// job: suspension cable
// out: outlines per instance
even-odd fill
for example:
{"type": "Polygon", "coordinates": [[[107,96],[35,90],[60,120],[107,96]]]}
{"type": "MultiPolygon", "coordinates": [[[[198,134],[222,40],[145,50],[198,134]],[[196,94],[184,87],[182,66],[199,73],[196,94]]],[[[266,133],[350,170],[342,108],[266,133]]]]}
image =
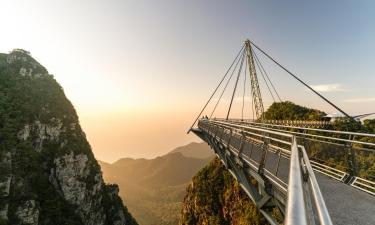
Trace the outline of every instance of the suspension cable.
{"type": "Polygon", "coordinates": [[[227,87],[233,76],[240,61],[242,56],[237,60],[237,61],[232,71],[230,76],[225,85],[224,88],[221,93],[219,99],[218,99],[212,112],[211,113],[209,118],[211,119],[218,105],[219,104],[222,97],[225,92],[227,87]]]}
{"type": "Polygon", "coordinates": [[[276,89],[268,75],[262,64],[255,51],[253,51],[255,58],[258,62],[266,77],[270,83],[272,87],[280,102],[282,102],[282,101],[276,89]]]}
{"type": "Polygon", "coordinates": [[[241,62],[238,73],[235,85],[231,99],[229,107],[226,118],[226,120],[228,120],[232,105],[235,94],[237,87],[240,75],[242,70],[243,62],[245,58],[245,50],[242,56],[241,61],[241,62]]]}
{"type": "Polygon", "coordinates": [[[321,98],[322,99],[337,110],[350,119],[354,121],[356,121],[356,120],[340,108],[326,98],[311,87],[295,75],[270,56],[264,51],[259,47],[251,41],[250,42],[251,44],[260,51],[272,61],[289,74],[306,87],[321,98]]]}
{"type": "Polygon", "coordinates": [[[255,58],[255,62],[257,66],[257,68],[258,68],[263,79],[264,80],[268,90],[274,102],[275,102],[275,100],[274,95],[273,95],[271,90],[265,77],[258,63],[257,58],[255,58]]]}
{"type": "Polygon", "coordinates": [[[214,91],[210,97],[207,102],[202,109],[194,121],[192,125],[188,131],[186,132],[189,133],[194,126],[197,121],[207,106],[218,89],[219,88],[226,77],[228,73],[237,59],[239,57],[245,46],[246,45],[242,45],[241,49],[240,50],[230,66],[214,91]]]}

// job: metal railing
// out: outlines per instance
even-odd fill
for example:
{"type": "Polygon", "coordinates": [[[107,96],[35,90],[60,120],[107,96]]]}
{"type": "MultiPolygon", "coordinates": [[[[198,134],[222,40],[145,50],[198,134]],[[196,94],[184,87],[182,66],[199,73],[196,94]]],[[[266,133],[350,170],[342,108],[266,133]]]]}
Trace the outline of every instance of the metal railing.
{"type": "Polygon", "coordinates": [[[331,167],[314,161],[312,160],[310,160],[311,165],[312,163],[312,168],[317,171],[325,175],[342,182],[348,175],[347,173],[331,167]]]}
{"type": "Polygon", "coordinates": [[[293,144],[291,149],[290,166],[289,178],[288,189],[288,195],[286,211],[285,222],[286,225],[307,225],[307,216],[305,200],[303,184],[302,177],[302,167],[300,162],[300,158],[298,150],[298,146],[296,141],[294,137],[293,144]]]}
{"type": "Polygon", "coordinates": [[[298,146],[295,138],[294,137],[291,151],[289,180],[288,187],[288,202],[286,211],[285,224],[288,225],[293,225],[297,224],[301,225],[310,224],[307,219],[314,220],[313,216],[307,216],[307,211],[313,213],[312,204],[308,204],[311,200],[314,201],[315,208],[318,215],[319,224],[324,225],[332,225],[332,222],[316,178],[305,149],[303,146],[298,146]],[[307,182],[310,188],[306,188],[305,182],[307,182]],[[307,177],[307,181],[302,177],[307,177]],[[305,194],[311,191],[311,194],[305,194]],[[309,199],[311,195],[311,199],[309,199]]]}
{"type": "MultiPolygon", "coordinates": [[[[218,141],[226,145],[227,148],[235,154],[241,157],[254,171],[258,170],[262,163],[254,159],[255,154],[264,142],[268,142],[268,150],[270,153],[277,154],[277,161],[280,161],[280,159],[289,157],[293,135],[283,133],[260,128],[245,126],[223,122],[208,120],[200,120],[198,123],[198,127],[209,134],[218,141]],[[234,139],[241,140],[252,143],[251,147],[246,154],[245,149],[239,149],[240,145],[234,146],[234,139]]],[[[279,190],[281,195],[286,196],[287,192],[287,185],[286,181],[281,179],[277,172],[280,169],[278,164],[274,171],[267,168],[263,168],[264,174],[271,183],[279,190]]],[[[265,160],[269,158],[271,154],[267,154],[265,160]]]]}
{"type": "MultiPolygon", "coordinates": [[[[266,124],[271,124],[289,126],[307,127],[310,128],[323,128],[333,124],[329,121],[322,121],[314,120],[310,121],[304,120],[263,120],[263,123],[266,124]]],[[[214,120],[223,120],[241,123],[247,124],[245,123],[255,123],[256,121],[252,119],[227,119],[229,120],[222,118],[214,118],[214,120]]]]}
{"type": "MultiPolygon", "coordinates": [[[[309,224],[307,218],[314,218],[313,215],[306,216],[314,211],[310,207],[313,205],[306,202],[314,202],[315,210],[318,214],[317,218],[320,224],[328,225],[332,224],[330,217],[328,212],[311,164],[304,147],[297,144],[296,136],[290,134],[257,127],[252,127],[220,121],[203,119],[198,122],[198,127],[223,145],[230,151],[240,157],[255,171],[259,170],[260,163],[253,159],[253,149],[245,154],[241,148],[242,144],[235,146],[235,140],[243,140],[254,143],[254,145],[259,146],[263,143],[268,142],[268,152],[278,155],[278,165],[281,157],[290,159],[289,176],[289,183],[285,182],[278,177],[277,173],[279,169],[279,164],[276,168],[276,171],[272,171],[264,167],[264,174],[271,183],[280,191],[284,193],[286,205],[286,224],[309,224]],[[306,184],[310,187],[306,190],[306,184]],[[310,196],[310,200],[306,199],[310,196]]],[[[327,167],[329,168],[322,168],[331,171],[336,169],[327,167]]],[[[320,164],[314,162],[315,168],[320,164]]],[[[338,169],[337,173],[342,173],[338,169]]]]}
{"type": "Polygon", "coordinates": [[[309,160],[308,156],[304,147],[300,146],[303,157],[304,164],[306,168],[308,177],[308,181],[313,195],[312,195],[318,214],[319,221],[321,225],[331,225],[332,223],[331,219],[326,206],[316,178],[309,160]]]}
{"type": "MultiPolygon", "coordinates": [[[[215,118],[214,120],[221,121],[225,121],[229,123],[233,123],[255,127],[265,128],[281,132],[285,132],[291,134],[299,136],[303,136],[321,139],[324,140],[338,141],[344,143],[362,144],[362,145],[375,147],[375,143],[353,140],[353,137],[368,137],[375,138],[375,134],[352,132],[344,131],[330,130],[314,128],[285,125],[276,124],[262,123],[253,122],[249,120],[242,121],[238,119],[231,119],[227,120],[219,118],[215,118]],[[321,135],[311,134],[300,131],[312,131],[325,134],[325,136],[321,135]],[[352,138],[346,138],[336,137],[333,135],[340,135],[352,136],[352,138]]],[[[371,151],[375,151],[375,149],[368,149],[371,151]]]]}
{"type": "Polygon", "coordinates": [[[289,126],[277,124],[258,123],[250,120],[243,121],[238,119],[231,119],[227,120],[219,119],[213,119],[216,121],[232,123],[241,125],[267,129],[290,134],[298,137],[298,143],[308,147],[308,152],[313,168],[326,175],[349,184],[355,177],[359,176],[364,179],[369,179],[374,182],[375,178],[371,173],[367,174],[363,172],[366,168],[364,165],[374,163],[368,155],[371,154],[375,154],[375,134],[355,132],[332,130],[312,128],[307,127],[289,126]]]}
{"type": "Polygon", "coordinates": [[[355,177],[351,184],[351,186],[352,186],[368,193],[372,195],[375,195],[375,182],[369,181],[365,179],[359,177],[355,177]]]}
{"type": "MultiPolygon", "coordinates": [[[[230,151],[246,163],[255,171],[259,170],[261,163],[255,159],[254,155],[257,150],[267,143],[267,152],[265,162],[272,155],[277,157],[275,169],[264,167],[264,175],[288,202],[286,210],[286,224],[305,224],[301,218],[292,218],[296,215],[301,215],[317,212],[317,217],[320,224],[330,225],[332,223],[317,181],[314,171],[318,172],[342,182],[348,177],[348,173],[310,159],[306,151],[304,146],[297,144],[298,137],[301,133],[289,130],[278,130],[271,127],[260,126],[255,123],[246,124],[235,122],[220,120],[200,119],[198,125],[200,129],[225,146],[230,151]],[[289,175],[289,182],[282,179],[278,173],[280,169],[280,159],[283,158],[290,160],[289,175]],[[251,143],[251,148],[244,152],[243,142],[251,143]],[[315,204],[306,204],[308,196],[310,196],[310,202],[315,204]],[[315,210],[307,209],[313,205],[315,210]],[[306,190],[306,184],[310,187],[306,190]],[[303,198],[301,198],[301,189],[303,198]],[[310,193],[306,196],[306,192],[310,193]]],[[[351,186],[371,194],[375,194],[375,183],[359,177],[354,177],[350,183],[351,186]]],[[[353,134],[371,137],[375,137],[375,135],[349,132],[333,131],[308,128],[303,129],[317,130],[329,133],[348,134],[353,134]]],[[[344,140],[350,142],[357,142],[339,137],[332,137],[333,140],[344,140]]],[[[310,216],[304,218],[311,218],[315,218],[310,216]]]]}

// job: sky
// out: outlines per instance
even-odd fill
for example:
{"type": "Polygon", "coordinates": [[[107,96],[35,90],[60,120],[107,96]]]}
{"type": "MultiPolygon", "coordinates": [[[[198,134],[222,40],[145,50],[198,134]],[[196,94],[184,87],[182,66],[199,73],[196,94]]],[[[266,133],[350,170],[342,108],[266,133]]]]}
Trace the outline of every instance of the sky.
{"type": "MultiPolygon", "coordinates": [[[[350,114],[375,112],[375,92],[373,86],[375,82],[375,1],[365,1],[270,1],[183,0],[79,0],[11,0],[0,0],[0,52],[8,52],[15,48],[25,49],[49,71],[63,87],[67,96],[72,102],[80,118],[80,122],[98,159],[111,162],[123,157],[141,157],[152,158],[166,153],[174,148],[200,139],[186,132],[246,39],[250,39],[298,76],[350,114]]],[[[337,112],[304,88],[284,72],[277,68],[258,52],[261,61],[283,100],[290,100],[300,104],[321,109],[330,112],[337,112]]],[[[231,94],[229,90],[224,96],[215,116],[220,117],[224,115],[231,94]]],[[[239,116],[242,91],[237,91],[232,117],[239,116]]],[[[273,102],[263,82],[259,77],[265,107],[273,102]]],[[[245,109],[245,117],[252,117],[249,103],[245,109]]],[[[250,100],[250,94],[245,92],[245,99],[250,100]]]]}

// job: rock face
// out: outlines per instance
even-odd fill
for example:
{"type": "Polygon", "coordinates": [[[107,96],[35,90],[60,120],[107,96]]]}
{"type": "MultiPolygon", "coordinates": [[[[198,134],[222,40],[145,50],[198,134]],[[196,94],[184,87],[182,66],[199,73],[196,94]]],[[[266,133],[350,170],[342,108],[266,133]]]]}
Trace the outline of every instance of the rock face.
{"type": "Polygon", "coordinates": [[[45,68],[32,58],[28,52],[21,50],[15,50],[8,54],[0,54],[0,225],[45,225],[50,224],[65,225],[132,225],[137,224],[119,198],[117,185],[108,185],[103,182],[101,170],[81,129],[77,115],[72,105],[65,96],[63,90],[45,68]]]}
{"type": "Polygon", "coordinates": [[[242,190],[239,185],[221,163],[219,159],[214,159],[210,164],[198,172],[193,178],[192,182],[187,188],[187,192],[184,199],[180,217],[179,225],[254,225],[267,224],[266,222],[257,209],[242,190]]]}

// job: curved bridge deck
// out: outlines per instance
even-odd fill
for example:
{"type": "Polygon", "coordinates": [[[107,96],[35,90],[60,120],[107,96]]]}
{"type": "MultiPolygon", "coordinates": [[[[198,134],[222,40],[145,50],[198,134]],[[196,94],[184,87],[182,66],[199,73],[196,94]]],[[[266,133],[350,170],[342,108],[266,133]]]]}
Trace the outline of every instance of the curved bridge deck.
{"type": "MultiPolygon", "coordinates": [[[[202,125],[197,129],[193,130],[197,135],[210,144],[222,161],[231,160],[242,167],[242,163],[247,165],[249,171],[247,175],[258,173],[261,168],[264,175],[272,184],[274,193],[279,192],[278,196],[284,204],[287,192],[290,164],[290,153],[281,150],[275,146],[269,145],[265,154],[264,146],[264,142],[251,137],[247,139],[240,135],[233,134],[223,130],[218,129],[215,131],[202,125]],[[225,152],[221,152],[217,146],[222,146],[225,152]]],[[[319,186],[324,198],[327,208],[332,219],[333,224],[340,225],[375,225],[375,196],[358,189],[317,171],[315,173],[319,186]]]]}

